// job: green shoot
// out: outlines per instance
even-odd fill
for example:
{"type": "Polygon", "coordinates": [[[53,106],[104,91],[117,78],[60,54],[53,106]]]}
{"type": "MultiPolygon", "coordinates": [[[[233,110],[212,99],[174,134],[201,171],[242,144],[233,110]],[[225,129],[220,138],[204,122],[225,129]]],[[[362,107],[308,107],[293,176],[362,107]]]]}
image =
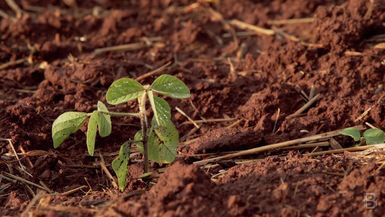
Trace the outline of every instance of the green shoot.
{"type": "MultiPolygon", "coordinates": [[[[88,117],[88,125],[86,137],[88,153],[92,156],[94,155],[96,138],[98,133],[100,137],[105,137],[110,135],[112,130],[111,116],[132,116],[140,119],[141,129],[134,137],[139,150],[144,155],[144,172],[149,173],[149,161],[153,161],[160,164],[167,164],[173,162],[176,157],[176,152],[179,141],[179,134],[171,119],[171,108],[165,99],[161,99],[160,95],[181,99],[190,97],[190,92],[188,87],[180,80],[173,76],[165,74],[160,76],[150,85],[143,85],[135,80],[128,78],[119,79],[113,82],[109,88],[106,95],[106,99],[109,104],[114,105],[125,103],[132,100],[137,100],[139,109],[138,113],[109,112],[107,108],[102,102],[98,102],[96,110],[90,113],[78,112],[66,112],[59,116],[54,122],[52,126],[52,135],[54,148],[58,148],[70,135],[78,131],[88,117]],[[149,124],[146,106],[149,102],[153,115],[149,124]]],[[[112,163],[112,167],[118,178],[119,189],[123,191],[126,185],[126,178],[128,170],[129,156],[129,151],[130,147],[128,141],[121,146],[119,154],[112,163]]]]}
{"type": "Polygon", "coordinates": [[[383,130],[376,128],[372,129],[368,129],[365,131],[364,132],[362,137],[360,131],[360,130],[356,128],[352,127],[350,128],[346,128],[341,131],[341,135],[349,136],[349,137],[353,138],[355,142],[358,142],[362,140],[360,139],[363,139],[367,145],[377,144],[381,144],[384,143],[385,139],[385,134],[383,130]]]}

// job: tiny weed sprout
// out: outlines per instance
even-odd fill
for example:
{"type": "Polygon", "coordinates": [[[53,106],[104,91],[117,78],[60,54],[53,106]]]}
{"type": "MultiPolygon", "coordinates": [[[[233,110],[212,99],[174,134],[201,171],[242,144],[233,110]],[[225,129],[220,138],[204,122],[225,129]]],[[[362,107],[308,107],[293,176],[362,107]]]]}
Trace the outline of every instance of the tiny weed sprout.
{"type": "Polygon", "coordinates": [[[356,142],[361,142],[362,140],[368,145],[376,144],[380,144],[384,143],[385,139],[385,134],[383,130],[376,128],[372,129],[368,129],[365,131],[364,132],[362,137],[361,138],[361,133],[359,129],[354,127],[349,127],[351,128],[346,128],[341,131],[341,135],[349,136],[350,137],[356,142]]]}
{"type": "MultiPolygon", "coordinates": [[[[52,126],[52,135],[54,148],[58,148],[70,135],[78,131],[83,124],[88,120],[86,139],[87,148],[89,155],[94,156],[95,142],[97,134],[101,137],[106,137],[110,135],[112,127],[111,116],[132,116],[140,119],[141,126],[141,130],[136,133],[133,140],[144,157],[144,169],[145,173],[149,173],[149,160],[162,164],[167,164],[175,161],[177,148],[179,141],[179,133],[176,128],[171,119],[171,108],[167,101],[159,96],[167,96],[173,98],[181,99],[190,97],[190,90],[182,81],[175,77],[170,75],[164,74],[155,79],[151,85],[143,85],[135,80],[128,78],[122,78],[113,82],[106,93],[106,99],[109,104],[114,105],[125,103],[132,100],[138,100],[139,113],[110,112],[102,102],[97,102],[97,109],[91,113],[77,112],[66,112],[60,115],[54,122],[52,126]],[[148,116],[146,107],[149,102],[153,115],[150,122],[148,116]]],[[[133,141],[129,141],[120,146],[119,155],[112,161],[112,167],[118,179],[118,184],[121,191],[125,190],[130,152],[130,145],[133,141]]]]}

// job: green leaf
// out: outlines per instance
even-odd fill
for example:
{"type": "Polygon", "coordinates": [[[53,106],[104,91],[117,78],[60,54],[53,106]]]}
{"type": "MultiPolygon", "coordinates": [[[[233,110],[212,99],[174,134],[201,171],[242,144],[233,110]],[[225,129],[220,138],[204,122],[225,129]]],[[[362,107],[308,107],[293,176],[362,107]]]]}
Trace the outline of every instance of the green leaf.
{"type": "Polygon", "coordinates": [[[138,98],[139,96],[143,94],[144,88],[140,83],[135,80],[128,78],[122,78],[113,82],[109,88],[106,95],[106,99],[109,104],[115,105],[127,102],[128,101],[138,98]]]}
{"type": "Polygon", "coordinates": [[[374,128],[376,129],[369,129],[365,131],[363,135],[365,139],[367,145],[377,144],[381,144],[384,143],[384,131],[380,130],[382,129],[374,128]]]}
{"type": "Polygon", "coordinates": [[[154,91],[161,94],[175,98],[186,98],[190,97],[190,91],[188,87],[180,80],[177,77],[170,75],[165,74],[160,76],[152,83],[151,88],[154,91]]]}
{"type": "MultiPolygon", "coordinates": [[[[150,130],[148,138],[148,156],[149,160],[154,161],[158,163],[171,163],[175,160],[177,153],[177,147],[179,143],[179,134],[177,130],[174,125],[170,122],[167,126],[158,126],[154,120],[153,125],[150,130]]],[[[138,150],[142,153],[144,152],[143,145],[142,141],[137,143],[138,150]]],[[[141,131],[138,131],[135,136],[135,140],[141,140],[143,139],[141,131]]]]}
{"type": "Polygon", "coordinates": [[[112,130],[111,116],[108,114],[102,112],[108,112],[108,110],[107,108],[102,102],[98,101],[97,107],[99,112],[97,121],[99,134],[101,137],[105,137],[110,135],[112,130]]]}
{"type": "Polygon", "coordinates": [[[163,126],[169,124],[171,121],[171,108],[167,102],[163,99],[159,97],[155,96],[154,96],[152,91],[149,91],[148,93],[149,99],[154,115],[154,117],[157,123],[157,125],[163,126]]]}
{"type": "Polygon", "coordinates": [[[124,191],[124,190],[126,186],[126,178],[128,171],[128,166],[130,151],[130,147],[128,142],[122,144],[120,148],[119,154],[112,162],[112,167],[118,179],[118,184],[120,191],[124,191]]]}
{"type": "Polygon", "coordinates": [[[171,163],[175,160],[177,153],[177,147],[179,143],[179,134],[177,130],[173,124],[170,125],[166,126],[159,126],[155,128],[154,127],[155,136],[154,143],[151,147],[151,144],[149,150],[149,155],[153,155],[155,159],[156,155],[159,159],[155,162],[162,163],[171,163]]]}
{"type": "Polygon", "coordinates": [[[87,113],[79,112],[67,112],[62,114],[61,114],[54,122],[52,126],[52,136],[54,148],[58,148],[69,136],[79,130],[79,129],[87,117],[87,113]]]}
{"type": "Polygon", "coordinates": [[[97,129],[97,123],[99,114],[98,111],[94,111],[91,115],[88,123],[87,136],[87,147],[89,155],[92,156],[94,155],[95,144],[97,129]]]}
{"type": "Polygon", "coordinates": [[[350,127],[351,128],[346,128],[341,131],[341,135],[349,136],[354,139],[355,143],[356,142],[360,141],[360,136],[361,138],[360,131],[358,128],[350,127]]]}

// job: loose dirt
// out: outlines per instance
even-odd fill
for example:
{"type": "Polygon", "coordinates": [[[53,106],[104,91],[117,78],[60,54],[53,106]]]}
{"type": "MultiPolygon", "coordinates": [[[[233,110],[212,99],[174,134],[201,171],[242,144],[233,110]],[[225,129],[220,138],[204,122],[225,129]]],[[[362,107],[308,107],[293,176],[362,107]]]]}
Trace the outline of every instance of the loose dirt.
{"type": "MultiPolygon", "coordinates": [[[[0,138],[11,139],[25,166],[30,175],[17,169],[19,166],[8,143],[0,141],[0,166],[2,173],[11,173],[60,193],[48,194],[22,182],[0,178],[0,216],[18,216],[26,209],[35,216],[380,216],[385,214],[385,174],[378,159],[383,159],[384,153],[377,153],[376,158],[346,153],[328,156],[308,157],[302,155],[315,150],[309,149],[292,152],[276,151],[248,157],[242,161],[227,160],[216,164],[197,167],[191,163],[205,157],[293,139],[366,123],[385,129],[384,81],[385,63],[385,5],[382,0],[314,1],[293,0],[253,1],[211,1],[165,0],[115,1],[95,0],[89,1],[21,0],[16,2],[23,11],[19,18],[4,1],[0,2],[0,9],[11,18],[0,18],[0,63],[10,63],[0,66],[0,138]],[[186,118],[174,110],[173,117],[182,136],[178,160],[164,171],[161,165],[152,165],[158,172],[150,179],[139,179],[143,172],[139,159],[133,159],[129,169],[128,186],[123,194],[112,188],[111,182],[100,168],[100,157],[87,157],[84,135],[85,127],[55,151],[52,147],[51,123],[62,112],[73,110],[88,112],[94,109],[98,100],[105,101],[105,93],[112,81],[125,76],[136,78],[171,61],[165,72],[181,78],[191,88],[192,100],[170,101],[173,108],[177,106],[195,120],[225,119],[225,121],[201,123],[199,130],[190,124],[185,124],[186,118]],[[273,35],[258,33],[229,24],[234,19],[274,31],[273,35]],[[320,95],[319,99],[300,115],[287,118],[306,103],[312,91],[320,95]],[[119,52],[102,52],[98,49],[122,44],[133,44],[130,49],[119,52]]],[[[133,136],[140,124],[131,118],[115,118],[113,122],[113,135],[104,139],[98,138],[96,152],[102,154],[108,168],[122,143],[133,136]]],[[[134,111],[135,103],[114,108],[118,111],[134,111]]],[[[336,138],[345,148],[354,144],[347,138],[336,138]]],[[[150,84],[153,76],[141,81],[150,84]]]]}

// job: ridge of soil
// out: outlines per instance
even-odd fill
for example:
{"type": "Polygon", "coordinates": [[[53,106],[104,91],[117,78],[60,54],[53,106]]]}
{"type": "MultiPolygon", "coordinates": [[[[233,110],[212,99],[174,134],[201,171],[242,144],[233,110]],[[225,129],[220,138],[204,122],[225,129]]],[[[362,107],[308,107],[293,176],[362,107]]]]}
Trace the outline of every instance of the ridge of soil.
{"type": "Polygon", "coordinates": [[[264,216],[341,216],[350,215],[381,216],[385,213],[383,196],[385,184],[385,175],[383,171],[376,170],[376,164],[372,162],[364,163],[345,156],[333,156],[310,158],[290,154],[286,157],[268,157],[255,163],[235,166],[222,175],[215,183],[196,166],[177,163],[168,168],[155,186],[148,192],[144,194],[136,201],[129,200],[120,204],[114,205],[114,209],[110,209],[99,216],[112,216],[118,211],[128,216],[252,216],[258,213],[264,216]],[[370,194],[377,198],[377,209],[368,209],[370,202],[364,199],[370,194]]]}
{"type": "MultiPolygon", "coordinates": [[[[384,214],[385,188],[384,170],[373,159],[363,160],[347,153],[336,155],[311,158],[301,156],[306,150],[295,154],[284,151],[257,155],[258,161],[238,166],[233,162],[223,162],[213,169],[199,168],[189,164],[200,154],[239,150],[325,132],[368,122],[379,128],[385,129],[385,105],[381,99],[384,95],[385,49],[375,47],[380,41],[374,37],[385,33],[385,7],[382,0],[367,1],[363,0],[327,0],[217,1],[160,0],[120,1],[93,0],[89,1],[21,0],[16,2],[25,12],[16,20],[0,18],[0,63],[23,60],[9,67],[0,68],[0,138],[10,138],[18,152],[25,151],[28,155],[21,160],[33,177],[16,170],[17,162],[4,153],[12,153],[8,143],[0,142],[0,168],[36,183],[44,182],[53,192],[64,192],[83,185],[90,191],[82,190],[69,195],[44,195],[44,201],[30,211],[37,216],[120,216],[253,216],[342,216],[346,215],[369,216],[380,216],[384,214]],[[199,129],[184,123],[187,119],[176,111],[173,116],[182,137],[179,161],[167,168],[165,173],[156,174],[155,183],[138,178],[142,173],[141,164],[134,161],[130,165],[127,190],[121,194],[112,188],[110,181],[100,169],[100,159],[87,156],[84,136],[85,126],[57,150],[53,150],[51,139],[51,124],[60,113],[72,110],[91,112],[98,100],[105,101],[104,95],[112,81],[125,76],[136,78],[169,62],[173,62],[165,71],[182,79],[192,90],[191,102],[170,100],[172,107],[177,106],[194,119],[235,118],[231,121],[201,124],[199,129]],[[236,19],[273,30],[281,34],[261,35],[226,24],[222,21],[236,19]],[[299,117],[287,118],[307,102],[301,91],[308,95],[314,87],[321,98],[299,117]],[[128,51],[94,54],[95,49],[129,43],[139,43],[139,47],[128,51]],[[313,21],[288,25],[271,23],[278,20],[313,17],[313,21]],[[367,206],[367,195],[374,195],[376,206],[372,209],[367,206]],[[77,212],[65,207],[79,206],[77,212]],[[212,175],[225,172],[216,179],[212,175]],[[367,110],[367,115],[357,120],[367,110]]],[[[140,124],[129,118],[114,119],[113,133],[109,138],[97,139],[97,152],[102,153],[108,168],[121,143],[133,137],[140,124]]],[[[26,186],[20,183],[13,183],[0,193],[0,216],[16,216],[26,209],[33,196],[26,186]]],[[[0,2],[0,9],[13,17],[15,12],[4,2],[0,2]]],[[[134,111],[135,103],[117,107],[115,111],[134,111]]],[[[337,138],[345,147],[354,144],[349,139],[337,138]]],[[[149,84],[155,76],[142,80],[149,84]]],[[[0,179],[0,187],[9,182],[0,179]]]]}

